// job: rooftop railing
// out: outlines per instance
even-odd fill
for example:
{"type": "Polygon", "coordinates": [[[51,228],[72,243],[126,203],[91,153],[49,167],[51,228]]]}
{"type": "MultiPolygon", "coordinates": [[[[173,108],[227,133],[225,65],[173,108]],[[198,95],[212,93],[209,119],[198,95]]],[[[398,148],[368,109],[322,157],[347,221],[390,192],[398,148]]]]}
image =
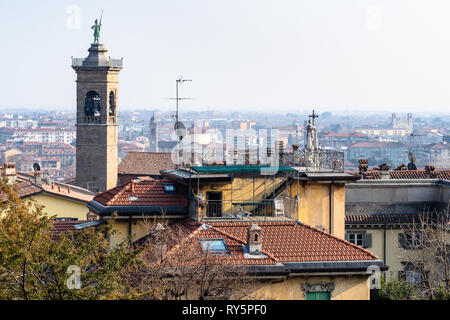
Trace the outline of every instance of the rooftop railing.
{"type": "Polygon", "coordinates": [[[344,172],[344,153],[342,152],[330,150],[319,150],[309,151],[303,149],[293,153],[286,153],[282,154],[282,159],[279,161],[284,165],[294,167],[298,167],[303,168],[307,171],[323,171],[344,172]]]}
{"type": "MultiPolygon", "coordinates": [[[[72,58],[72,67],[88,67],[89,65],[84,62],[86,62],[86,58],[72,58]]],[[[106,66],[120,68],[124,67],[123,66],[123,59],[109,59],[107,62],[106,66]]]]}
{"type": "Polygon", "coordinates": [[[225,221],[242,221],[246,222],[257,221],[277,221],[296,220],[297,216],[298,208],[296,199],[286,196],[282,196],[275,199],[257,201],[247,200],[213,200],[195,201],[193,216],[200,221],[212,221],[216,220],[225,221]]]}

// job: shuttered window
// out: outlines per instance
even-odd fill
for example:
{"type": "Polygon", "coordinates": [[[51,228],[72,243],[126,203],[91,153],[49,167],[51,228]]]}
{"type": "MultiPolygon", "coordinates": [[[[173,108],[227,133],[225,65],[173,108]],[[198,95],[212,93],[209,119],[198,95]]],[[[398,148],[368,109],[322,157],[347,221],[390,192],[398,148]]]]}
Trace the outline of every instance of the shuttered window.
{"type": "Polygon", "coordinates": [[[306,295],[306,300],[330,300],[330,292],[307,292],[306,295]]]}

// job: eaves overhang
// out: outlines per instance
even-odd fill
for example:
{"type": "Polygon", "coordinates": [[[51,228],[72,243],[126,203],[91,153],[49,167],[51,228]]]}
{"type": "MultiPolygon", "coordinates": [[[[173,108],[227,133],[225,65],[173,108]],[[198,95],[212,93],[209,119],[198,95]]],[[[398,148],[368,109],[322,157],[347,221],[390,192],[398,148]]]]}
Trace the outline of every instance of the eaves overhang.
{"type": "Polygon", "coordinates": [[[97,201],[93,200],[88,204],[88,208],[97,214],[101,216],[107,216],[116,213],[120,215],[152,214],[157,213],[162,214],[163,211],[166,215],[175,214],[188,214],[188,207],[179,205],[171,206],[141,206],[137,205],[117,206],[105,206],[97,201]]]}

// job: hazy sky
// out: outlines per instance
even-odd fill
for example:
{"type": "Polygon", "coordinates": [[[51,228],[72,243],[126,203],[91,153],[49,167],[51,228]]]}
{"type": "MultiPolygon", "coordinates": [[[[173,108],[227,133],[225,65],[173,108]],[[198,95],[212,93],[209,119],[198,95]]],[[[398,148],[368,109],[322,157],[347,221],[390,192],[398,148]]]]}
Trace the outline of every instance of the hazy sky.
{"type": "Polygon", "coordinates": [[[175,79],[181,75],[194,81],[182,88],[182,94],[196,99],[184,103],[185,108],[228,110],[288,111],[297,112],[315,107],[321,111],[337,111],[349,109],[424,113],[448,111],[450,104],[450,1],[446,0],[370,0],[222,0],[76,1],[46,1],[0,0],[0,55],[2,64],[0,76],[0,107],[41,108],[75,108],[75,73],[70,66],[70,57],[85,57],[93,39],[90,27],[104,9],[101,41],[109,50],[109,55],[114,58],[124,58],[124,68],[120,76],[119,108],[173,109],[173,102],[164,99],[174,96],[175,79]]]}

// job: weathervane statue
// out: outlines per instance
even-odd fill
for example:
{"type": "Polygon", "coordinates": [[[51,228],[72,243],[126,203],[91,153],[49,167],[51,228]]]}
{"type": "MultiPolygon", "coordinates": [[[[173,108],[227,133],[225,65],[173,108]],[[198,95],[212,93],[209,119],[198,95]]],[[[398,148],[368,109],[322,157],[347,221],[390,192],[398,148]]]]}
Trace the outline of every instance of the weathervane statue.
{"type": "Polygon", "coordinates": [[[100,31],[102,26],[101,22],[102,22],[103,9],[101,14],[100,21],[99,23],[97,18],[95,21],[95,24],[90,28],[94,30],[94,44],[98,44],[99,43],[100,31]]]}

